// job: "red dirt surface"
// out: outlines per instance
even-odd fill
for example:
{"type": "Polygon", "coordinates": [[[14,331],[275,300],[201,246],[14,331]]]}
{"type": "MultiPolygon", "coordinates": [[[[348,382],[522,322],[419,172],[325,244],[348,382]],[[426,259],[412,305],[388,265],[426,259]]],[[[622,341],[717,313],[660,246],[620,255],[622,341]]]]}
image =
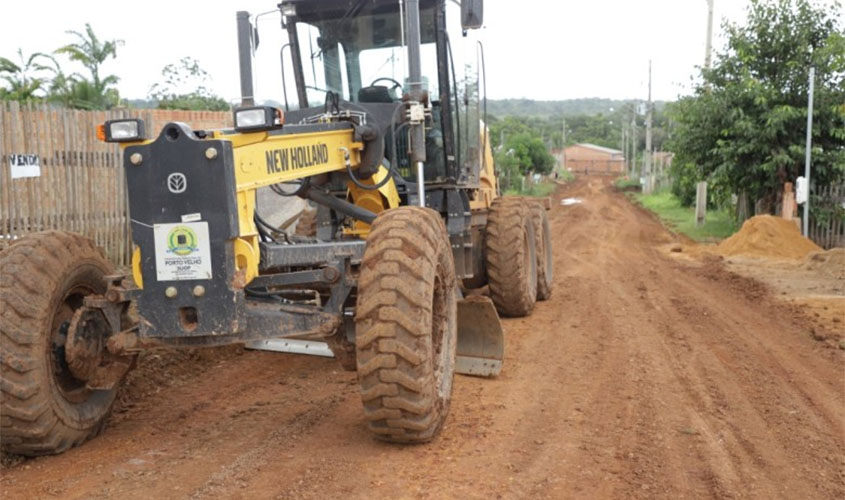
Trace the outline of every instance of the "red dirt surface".
{"type": "Polygon", "coordinates": [[[290,499],[455,498],[845,498],[845,359],[841,350],[825,348],[811,338],[809,323],[795,309],[773,299],[767,286],[727,271],[716,258],[702,262],[673,259],[658,248],[674,240],[653,217],[613,192],[606,180],[586,177],[560,189],[551,212],[556,286],[550,301],[538,303],[531,318],[505,320],[506,356],[503,373],[496,380],[456,377],[452,409],[440,438],[427,445],[399,446],[377,442],[366,429],[354,373],[342,372],[334,361],[264,352],[231,352],[170,362],[146,361],[124,395],[122,410],[99,438],[60,456],[24,460],[0,471],[0,492],[4,500],[45,497],[111,499],[182,498],[290,499]],[[581,205],[559,206],[560,197],[581,197],[581,205]],[[176,374],[161,386],[146,384],[145,369],[155,381],[176,374]]]}

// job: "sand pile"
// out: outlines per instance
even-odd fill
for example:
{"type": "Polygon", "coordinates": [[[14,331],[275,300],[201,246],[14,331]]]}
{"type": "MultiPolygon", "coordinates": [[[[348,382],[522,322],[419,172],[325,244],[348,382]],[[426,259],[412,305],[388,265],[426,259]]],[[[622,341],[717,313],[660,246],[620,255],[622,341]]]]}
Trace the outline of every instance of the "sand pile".
{"type": "Polygon", "coordinates": [[[795,222],[768,215],[762,215],[753,217],[745,221],[740,231],[721,242],[716,248],[717,252],[725,256],[739,255],[769,258],[803,259],[812,252],[818,252],[823,250],[810,240],[802,236],[795,222]]]}
{"type": "Polygon", "coordinates": [[[838,279],[845,279],[845,248],[835,248],[825,251],[813,252],[807,255],[802,266],[803,269],[817,271],[838,279]]]}

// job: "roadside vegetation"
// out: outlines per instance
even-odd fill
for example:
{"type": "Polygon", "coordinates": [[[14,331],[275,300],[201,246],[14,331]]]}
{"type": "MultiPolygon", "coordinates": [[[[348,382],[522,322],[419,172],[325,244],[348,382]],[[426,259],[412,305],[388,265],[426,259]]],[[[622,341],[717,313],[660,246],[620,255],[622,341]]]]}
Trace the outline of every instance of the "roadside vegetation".
{"type": "Polygon", "coordinates": [[[27,53],[20,47],[11,58],[0,56],[0,100],[42,103],[48,103],[72,109],[101,110],[130,106],[147,108],[221,111],[230,109],[228,102],[208,90],[209,76],[194,58],[185,57],[174,63],[166,65],[161,72],[161,81],[152,84],[147,100],[131,101],[121,98],[117,88],[119,76],[103,74],[103,64],[118,57],[118,49],[124,45],[124,41],[119,39],[105,40],[98,36],[90,24],[86,23],[82,31],[70,30],[66,32],[71,41],[50,53],[27,53]]]}
{"type": "Polygon", "coordinates": [[[845,181],[845,42],[839,2],[812,2],[808,0],[751,0],[745,24],[728,23],[723,27],[727,42],[723,51],[716,53],[712,69],[705,69],[695,85],[693,95],[682,98],[667,109],[673,125],[669,147],[676,155],[672,164],[673,192],[686,207],[694,203],[696,182],[707,181],[711,205],[726,206],[734,195],[746,200],[749,206],[736,208],[746,213],[755,213],[751,206],[756,202],[765,212],[774,213],[785,182],[793,182],[804,173],[804,163],[809,73],[812,66],[816,69],[812,137],[812,184],[822,186],[845,181]]]}
{"type": "Polygon", "coordinates": [[[631,198],[640,205],[656,214],[667,227],[694,240],[702,242],[711,242],[723,239],[731,235],[738,229],[738,225],[731,211],[726,209],[716,210],[708,210],[705,223],[696,227],[694,207],[683,206],[680,199],[667,189],[647,196],[641,193],[630,193],[631,198]]]}
{"type": "Polygon", "coordinates": [[[641,184],[639,179],[632,177],[623,176],[618,178],[614,182],[614,186],[618,189],[622,191],[641,191],[641,184]]]}
{"type": "MultiPolygon", "coordinates": [[[[637,158],[641,160],[641,153],[645,148],[645,116],[634,112],[639,106],[636,100],[618,101],[587,99],[559,101],[555,107],[549,103],[549,113],[540,115],[517,114],[497,115],[492,110],[511,110],[509,106],[494,105],[488,118],[491,135],[491,143],[495,149],[515,135],[526,133],[538,138],[550,149],[559,149],[580,143],[588,143],[615,149],[623,149],[622,127],[628,128],[633,120],[639,130],[636,139],[637,158]],[[582,105],[581,101],[592,103],[588,108],[582,105]],[[597,103],[604,105],[599,108],[597,103]]],[[[670,123],[665,111],[666,103],[656,102],[654,108],[652,143],[656,151],[664,150],[670,129],[670,123]]],[[[526,106],[526,111],[534,110],[536,106],[526,106]]]]}

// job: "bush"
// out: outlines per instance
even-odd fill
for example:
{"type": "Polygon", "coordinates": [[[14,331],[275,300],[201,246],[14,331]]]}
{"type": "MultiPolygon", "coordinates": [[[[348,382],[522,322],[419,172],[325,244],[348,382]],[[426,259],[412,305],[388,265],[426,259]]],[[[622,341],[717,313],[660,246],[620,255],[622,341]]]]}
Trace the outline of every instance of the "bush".
{"type": "Polygon", "coordinates": [[[683,206],[690,206],[694,203],[696,196],[696,184],[701,180],[701,175],[692,163],[678,161],[673,163],[670,169],[670,173],[672,181],[671,191],[680,201],[683,206]]]}
{"type": "Polygon", "coordinates": [[[624,176],[617,178],[614,182],[614,186],[618,189],[624,191],[637,191],[641,190],[641,184],[639,179],[624,176]]]}

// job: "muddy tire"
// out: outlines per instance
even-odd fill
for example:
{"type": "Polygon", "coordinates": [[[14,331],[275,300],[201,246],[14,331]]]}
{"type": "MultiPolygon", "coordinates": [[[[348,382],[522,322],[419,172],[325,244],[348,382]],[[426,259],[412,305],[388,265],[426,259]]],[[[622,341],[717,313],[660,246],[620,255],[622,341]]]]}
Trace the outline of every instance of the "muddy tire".
{"type": "Polygon", "coordinates": [[[550,227],[548,217],[545,209],[542,204],[534,200],[528,200],[529,208],[531,212],[534,232],[535,245],[537,260],[537,300],[542,301],[548,300],[551,296],[553,283],[553,256],[551,244],[550,227]]]}
{"type": "Polygon", "coordinates": [[[114,271],[92,240],[71,233],[50,231],[23,237],[0,254],[0,399],[0,444],[4,451],[29,456],[60,453],[93,437],[101,430],[115,398],[116,390],[92,391],[71,374],[64,357],[64,341],[74,310],[81,307],[84,295],[105,292],[104,276],[114,271]]]}
{"type": "Polygon", "coordinates": [[[537,268],[534,228],[528,203],[524,199],[517,197],[501,197],[494,200],[488,214],[485,239],[486,263],[490,295],[500,316],[521,317],[529,315],[532,311],[537,297],[537,268]]]}
{"type": "Polygon", "coordinates": [[[362,262],[359,280],[356,317],[356,338],[357,368],[365,414],[370,429],[382,440],[401,443],[427,442],[437,435],[449,410],[455,361],[457,334],[457,285],[449,239],[439,214],[429,209],[405,206],[381,213],[372,225],[362,262]]]}

